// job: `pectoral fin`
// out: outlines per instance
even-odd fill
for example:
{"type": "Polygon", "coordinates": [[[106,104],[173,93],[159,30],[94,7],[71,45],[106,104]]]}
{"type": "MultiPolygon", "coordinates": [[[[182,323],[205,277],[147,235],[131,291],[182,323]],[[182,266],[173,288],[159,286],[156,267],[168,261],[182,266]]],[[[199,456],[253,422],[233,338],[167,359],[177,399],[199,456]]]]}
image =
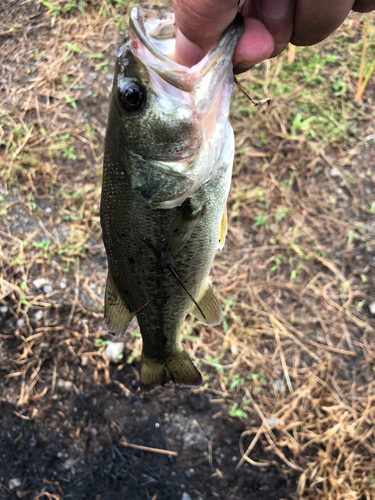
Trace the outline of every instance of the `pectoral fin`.
{"type": "Polygon", "coordinates": [[[189,198],[183,204],[180,211],[170,226],[165,239],[162,250],[162,256],[163,260],[166,264],[170,264],[172,260],[182,249],[190,237],[193,230],[200,219],[201,215],[204,213],[205,207],[196,208],[189,198]]]}
{"type": "Polygon", "coordinates": [[[104,318],[106,327],[109,333],[111,333],[121,337],[123,336],[133,316],[132,314],[122,299],[114,283],[110,272],[108,272],[105,294],[105,303],[104,318]]]}
{"type": "Polygon", "coordinates": [[[206,286],[201,296],[197,302],[199,306],[202,310],[206,318],[204,318],[196,306],[191,310],[190,314],[192,315],[201,322],[206,325],[209,326],[220,324],[221,320],[221,308],[219,300],[213,287],[211,282],[207,280],[206,286]]]}
{"type": "Polygon", "coordinates": [[[219,245],[217,249],[222,250],[224,246],[228,228],[227,219],[227,207],[225,203],[224,211],[223,211],[221,223],[219,237],[219,245]]]}

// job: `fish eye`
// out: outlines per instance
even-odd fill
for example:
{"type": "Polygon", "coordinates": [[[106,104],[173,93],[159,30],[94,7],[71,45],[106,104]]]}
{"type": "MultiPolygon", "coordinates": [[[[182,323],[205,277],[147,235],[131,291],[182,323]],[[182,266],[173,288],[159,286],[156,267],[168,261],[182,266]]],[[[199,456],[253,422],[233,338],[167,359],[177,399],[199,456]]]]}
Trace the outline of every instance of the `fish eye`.
{"type": "Polygon", "coordinates": [[[143,90],[137,83],[132,83],[125,88],[125,89],[120,91],[120,102],[123,109],[129,112],[134,112],[139,110],[144,102],[145,94],[143,90]]]}

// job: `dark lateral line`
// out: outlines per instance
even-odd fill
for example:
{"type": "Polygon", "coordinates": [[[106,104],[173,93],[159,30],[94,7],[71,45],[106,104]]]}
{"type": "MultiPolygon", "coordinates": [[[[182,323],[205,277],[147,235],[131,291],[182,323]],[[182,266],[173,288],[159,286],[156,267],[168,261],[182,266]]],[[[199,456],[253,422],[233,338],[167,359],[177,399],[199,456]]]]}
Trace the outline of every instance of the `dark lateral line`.
{"type": "Polygon", "coordinates": [[[205,320],[207,319],[205,315],[200,307],[182,281],[179,277],[174,269],[170,263],[168,263],[164,262],[162,257],[160,253],[153,245],[149,240],[141,236],[140,237],[141,241],[147,245],[151,250],[164,267],[171,271],[190,298],[193,302],[205,320]]]}

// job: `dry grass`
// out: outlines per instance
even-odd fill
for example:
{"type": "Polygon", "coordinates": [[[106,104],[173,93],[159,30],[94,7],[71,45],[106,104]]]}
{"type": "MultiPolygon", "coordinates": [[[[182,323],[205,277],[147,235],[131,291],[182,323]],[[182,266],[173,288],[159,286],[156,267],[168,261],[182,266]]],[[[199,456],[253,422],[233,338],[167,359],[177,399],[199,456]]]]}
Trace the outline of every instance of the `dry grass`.
{"type": "MultiPolygon", "coordinates": [[[[202,391],[211,391],[232,419],[242,419],[246,427],[239,444],[242,457],[236,468],[240,469],[245,461],[256,467],[279,463],[285,474],[299,470],[298,496],[306,500],[375,499],[375,373],[375,321],[368,308],[375,299],[375,210],[374,93],[369,84],[360,104],[353,105],[361,54],[361,17],[353,15],[333,37],[317,48],[297,49],[294,63],[287,63],[287,54],[259,66],[240,81],[255,100],[273,96],[273,105],[256,113],[240,92],[235,93],[232,119],[237,141],[236,161],[229,203],[229,232],[226,246],[215,261],[212,277],[223,303],[224,319],[221,327],[205,328],[188,319],[183,334],[184,343],[206,377],[202,391]],[[274,454],[272,462],[256,456],[253,449],[261,439],[263,451],[274,454]]],[[[94,341],[103,336],[102,305],[106,272],[98,215],[102,153],[110,76],[127,6],[104,1],[75,3],[73,10],[67,10],[68,2],[58,1],[51,10],[36,2],[24,2],[2,14],[0,77],[3,84],[0,112],[1,192],[1,268],[0,275],[1,305],[9,307],[0,337],[0,361],[5,379],[4,397],[18,405],[20,418],[29,419],[49,409],[44,405],[46,394],[54,395],[58,378],[70,380],[79,395],[89,372],[95,383],[110,383],[110,365],[94,341]],[[79,369],[59,361],[60,348],[67,349],[79,369]],[[52,290],[38,291],[32,282],[41,277],[52,283],[52,290]]],[[[139,333],[134,330],[127,335],[128,363],[139,359],[141,344],[139,333]]],[[[368,30],[367,51],[375,47],[375,30],[368,30]]],[[[135,391],[120,383],[126,398],[135,391]]]]}

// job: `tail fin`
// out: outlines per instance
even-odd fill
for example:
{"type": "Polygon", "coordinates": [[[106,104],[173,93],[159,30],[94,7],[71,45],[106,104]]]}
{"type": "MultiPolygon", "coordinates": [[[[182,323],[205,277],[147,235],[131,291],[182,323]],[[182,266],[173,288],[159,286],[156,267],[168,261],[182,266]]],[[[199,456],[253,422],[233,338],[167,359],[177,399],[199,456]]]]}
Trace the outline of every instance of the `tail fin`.
{"type": "Polygon", "coordinates": [[[176,385],[189,385],[196,386],[202,384],[202,377],[200,373],[194,365],[185,351],[183,351],[168,359],[164,362],[160,363],[142,354],[141,369],[141,390],[151,390],[158,386],[165,386],[169,381],[173,381],[176,385]]]}

